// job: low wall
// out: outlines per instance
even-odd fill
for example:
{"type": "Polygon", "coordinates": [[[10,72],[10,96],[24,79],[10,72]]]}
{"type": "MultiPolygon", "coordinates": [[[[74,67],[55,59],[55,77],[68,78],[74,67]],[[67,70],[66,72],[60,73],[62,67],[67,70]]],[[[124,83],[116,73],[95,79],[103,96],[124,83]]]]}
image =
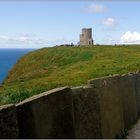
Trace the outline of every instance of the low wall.
{"type": "Polygon", "coordinates": [[[5,105],[0,107],[0,138],[6,139],[11,138],[17,138],[18,136],[18,130],[17,117],[17,113],[15,105],[9,104],[10,105],[5,105]]]}
{"type": "Polygon", "coordinates": [[[72,103],[72,97],[71,90],[68,88],[63,87],[65,88],[60,88],[49,91],[32,97],[18,104],[17,105],[17,113],[19,125],[19,138],[74,138],[73,118],[72,103]]]}
{"type": "Polygon", "coordinates": [[[102,138],[101,125],[101,120],[100,107],[99,98],[96,92],[94,92],[94,89],[90,87],[77,87],[72,89],[73,101],[73,106],[74,120],[75,138],[102,138]]]}
{"type": "Polygon", "coordinates": [[[99,96],[100,114],[101,118],[102,137],[105,138],[112,138],[121,137],[121,136],[124,132],[124,127],[123,110],[123,106],[122,101],[121,94],[119,90],[120,85],[119,84],[120,76],[115,76],[111,77],[92,80],[89,80],[88,83],[90,85],[94,88],[94,92],[99,96]]]}
{"type": "Polygon", "coordinates": [[[137,108],[136,98],[136,94],[135,85],[136,75],[125,75],[121,77],[120,78],[119,83],[120,87],[118,88],[120,88],[120,92],[122,96],[123,104],[123,109],[124,119],[124,123],[125,129],[129,128],[132,124],[134,124],[138,117],[137,108]]]}
{"type": "Polygon", "coordinates": [[[137,108],[137,112],[139,116],[140,114],[140,73],[136,73],[138,74],[135,74],[135,86],[136,96],[137,108]]]}
{"type": "Polygon", "coordinates": [[[132,74],[122,75],[117,75],[90,80],[88,82],[86,86],[71,88],[66,87],[54,89],[32,97],[27,99],[20,103],[15,105],[8,105],[0,107],[0,138],[123,138],[126,129],[128,129],[137,120],[140,113],[140,73],[136,73],[132,74]]]}

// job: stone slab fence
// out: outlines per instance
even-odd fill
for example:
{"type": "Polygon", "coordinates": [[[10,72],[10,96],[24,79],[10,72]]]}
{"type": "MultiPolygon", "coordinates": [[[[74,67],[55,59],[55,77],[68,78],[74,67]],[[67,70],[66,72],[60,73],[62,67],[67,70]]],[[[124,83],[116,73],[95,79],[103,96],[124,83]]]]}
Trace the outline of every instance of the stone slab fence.
{"type": "Polygon", "coordinates": [[[140,73],[132,73],[134,74],[117,75],[89,80],[85,86],[71,88],[65,87],[54,89],[31,97],[15,105],[8,105],[0,106],[0,138],[68,138],[66,139],[73,138],[123,138],[126,132],[138,119],[140,112],[140,73]]]}

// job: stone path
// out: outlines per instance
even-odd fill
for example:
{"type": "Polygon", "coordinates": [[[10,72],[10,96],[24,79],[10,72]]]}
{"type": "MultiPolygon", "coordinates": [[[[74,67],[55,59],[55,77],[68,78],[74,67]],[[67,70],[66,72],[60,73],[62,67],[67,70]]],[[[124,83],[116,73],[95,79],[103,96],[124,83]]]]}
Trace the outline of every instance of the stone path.
{"type": "Polygon", "coordinates": [[[140,118],[139,121],[133,126],[131,130],[128,131],[128,134],[127,138],[130,139],[140,139],[140,118]]]}

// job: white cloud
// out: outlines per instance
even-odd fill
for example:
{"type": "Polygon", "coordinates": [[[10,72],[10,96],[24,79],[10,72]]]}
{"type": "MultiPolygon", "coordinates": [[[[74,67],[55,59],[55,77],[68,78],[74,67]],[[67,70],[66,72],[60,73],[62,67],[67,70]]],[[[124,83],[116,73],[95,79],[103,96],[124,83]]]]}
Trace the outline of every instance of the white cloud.
{"type": "Polygon", "coordinates": [[[89,6],[89,8],[88,6],[86,10],[91,13],[100,13],[105,11],[105,7],[103,5],[99,5],[93,4],[89,6]]]}
{"type": "Polygon", "coordinates": [[[103,21],[104,26],[105,25],[111,27],[115,26],[117,23],[117,22],[114,18],[110,17],[106,19],[103,21]]]}
{"type": "Polygon", "coordinates": [[[30,47],[32,48],[33,47],[39,47],[43,46],[42,47],[47,45],[48,41],[48,40],[42,38],[38,38],[32,35],[27,34],[23,34],[23,35],[16,36],[12,36],[0,35],[0,47],[6,47],[4,48],[9,47],[18,47],[16,46],[21,47],[28,47],[26,48],[30,47]]]}
{"type": "Polygon", "coordinates": [[[13,41],[22,42],[20,43],[25,42],[28,40],[31,40],[31,38],[23,36],[8,36],[0,35],[0,41],[3,42],[15,42],[13,41]]]}
{"type": "Polygon", "coordinates": [[[48,44],[51,46],[59,45],[64,44],[71,44],[72,43],[77,44],[78,40],[79,42],[79,37],[78,39],[74,38],[61,37],[57,38],[52,38],[54,39],[50,38],[48,44]]]}
{"type": "Polygon", "coordinates": [[[132,32],[128,31],[122,35],[120,39],[121,43],[140,43],[140,33],[138,32],[132,32]]]}
{"type": "Polygon", "coordinates": [[[23,34],[16,36],[12,36],[0,35],[0,48],[38,48],[52,46],[63,44],[69,44],[73,42],[75,44],[77,44],[77,39],[73,38],[69,39],[71,38],[62,37],[56,38],[53,37],[45,39],[44,38],[40,38],[34,35],[30,34],[23,34]]]}

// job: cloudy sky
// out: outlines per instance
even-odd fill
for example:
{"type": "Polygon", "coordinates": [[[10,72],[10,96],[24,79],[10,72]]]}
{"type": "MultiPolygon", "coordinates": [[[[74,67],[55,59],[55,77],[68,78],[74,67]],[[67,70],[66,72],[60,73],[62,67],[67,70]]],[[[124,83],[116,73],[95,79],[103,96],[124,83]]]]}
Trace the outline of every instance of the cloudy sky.
{"type": "Polygon", "coordinates": [[[76,44],[79,40],[79,35],[81,32],[81,28],[85,27],[86,28],[91,27],[93,30],[93,36],[95,43],[103,44],[128,43],[140,43],[140,20],[139,16],[140,12],[140,1],[127,0],[119,1],[103,0],[99,1],[95,0],[75,0],[65,2],[64,0],[53,0],[35,1],[37,0],[25,1],[24,0],[20,2],[16,1],[0,1],[0,48],[36,48],[47,47],[72,42],[76,44]]]}

